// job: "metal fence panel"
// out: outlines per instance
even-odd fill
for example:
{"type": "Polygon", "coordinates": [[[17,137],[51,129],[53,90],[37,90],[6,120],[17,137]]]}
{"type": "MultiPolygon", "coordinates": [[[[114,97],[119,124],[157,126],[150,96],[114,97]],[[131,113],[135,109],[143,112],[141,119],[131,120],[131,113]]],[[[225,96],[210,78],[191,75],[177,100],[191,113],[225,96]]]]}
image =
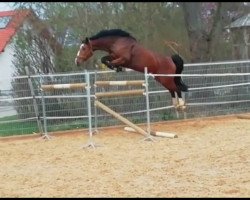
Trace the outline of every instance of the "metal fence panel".
{"type": "MultiPolygon", "coordinates": [[[[44,125],[43,114],[41,84],[60,84],[85,83],[85,73],[79,73],[44,75],[37,75],[14,77],[12,84],[12,90],[5,91],[1,91],[0,106],[0,136],[6,136],[39,133],[38,120],[44,125]],[[29,77],[34,89],[34,95],[33,96],[29,83],[29,77]],[[35,112],[34,99],[37,105],[38,117],[35,112]]],[[[229,76],[197,77],[185,77],[181,77],[191,90],[184,95],[188,105],[185,117],[192,118],[242,113],[250,112],[250,76],[229,76]]],[[[62,89],[60,90],[43,91],[45,106],[48,132],[67,130],[80,130],[83,128],[88,128],[88,114],[86,92],[82,89],[62,89]]],[[[155,122],[167,120],[174,120],[183,119],[185,115],[176,116],[176,111],[172,106],[172,100],[169,92],[151,77],[148,79],[149,84],[150,121],[155,122]]],[[[101,102],[130,120],[135,123],[146,123],[146,96],[131,95],[125,97],[121,96],[105,98],[101,98],[101,102]]],[[[141,86],[114,86],[94,86],[95,81],[112,81],[135,80],[144,80],[144,74],[135,71],[119,72],[101,72],[90,72],[91,90],[92,96],[97,92],[112,92],[124,90],[145,89],[141,86]]],[[[195,74],[250,73],[250,61],[244,62],[230,62],[190,64],[184,66],[183,74],[195,74]]],[[[94,107],[94,101],[91,101],[92,124],[98,127],[119,125],[123,124],[121,122],[101,110],[94,107]],[[96,110],[97,116],[96,125],[94,114],[96,110]]]]}

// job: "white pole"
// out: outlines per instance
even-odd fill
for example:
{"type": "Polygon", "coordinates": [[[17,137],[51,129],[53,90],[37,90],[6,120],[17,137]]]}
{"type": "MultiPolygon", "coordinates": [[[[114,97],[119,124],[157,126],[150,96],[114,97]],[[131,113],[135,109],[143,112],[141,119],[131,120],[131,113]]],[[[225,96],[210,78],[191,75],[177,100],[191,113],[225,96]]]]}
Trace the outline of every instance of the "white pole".
{"type": "MultiPolygon", "coordinates": [[[[98,107],[94,106],[94,110],[95,124],[95,132],[98,133],[97,126],[97,118],[98,120],[97,115],[97,108],[98,107]]],[[[97,85],[95,84],[94,85],[94,94],[96,94],[97,89],[97,85]]],[[[97,71],[95,71],[95,82],[96,84],[97,78],[97,71]]]]}
{"type": "Polygon", "coordinates": [[[91,110],[91,106],[90,91],[90,87],[91,89],[90,85],[89,74],[86,70],[85,73],[86,81],[87,87],[86,85],[87,99],[88,114],[89,128],[90,141],[92,141],[92,122],[91,117],[92,119],[91,110]]]}
{"type": "MultiPolygon", "coordinates": [[[[152,130],[151,135],[161,137],[173,138],[177,138],[178,136],[176,134],[172,133],[162,132],[157,131],[153,131],[152,130]]],[[[124,130],[130,132],[137,132],[134,128],[130,127],[124,127],[124,130]]]]}
{"type": "Polygon", "coordinates": [[[101,146],[99,145],[94,144],[93,140],[92,123],[91,105],[91,95],[90,88],[91,90],[90,81],[89,71],[88,73],[86,69],[85,72],[85,80],[87,85],[86,87],[87,101],[88,113],[89,129],[89,142],[87,144],[82,147],[84,148],[91,147],[95,148],[97,146],[101,146]]]}
{"type": "Polygon", "coordinates": [[[147,76],[148,70],[146,66],[144,69],[145,86],[145,92],[146,100],[147,116],[147,128],[148,136],[150,136],[151,129],[150,124],[150,111],[149,100],[148,85],[148,74],[147,76]]]}

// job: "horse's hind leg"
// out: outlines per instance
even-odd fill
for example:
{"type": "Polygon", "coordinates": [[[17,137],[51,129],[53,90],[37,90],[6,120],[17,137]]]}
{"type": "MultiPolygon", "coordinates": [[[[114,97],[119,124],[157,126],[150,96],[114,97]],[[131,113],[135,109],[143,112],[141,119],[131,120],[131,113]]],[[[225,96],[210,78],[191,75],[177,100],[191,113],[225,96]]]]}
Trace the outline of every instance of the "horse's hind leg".
{"type": "Polygon", "coordinates": [[[186,108],[186,103],[183,99],[182,96],[181,91],[178,91],[176,92],[178,96],[178,106],[181,110],[185,110],[186,108]]]}
{"type": "Polygon", "coordinates": [[[174,91],[170,91],[171,96],[172,98],[172,102],[175,108],[177,109],[178,105],[178,98],[176,96],[174,91]]]}
{"type": "Polygon", "coordinates": [[[186,104],[184,100],[183,101],[181,91],[176,91],[177,95],[177,96],[176,98],[175,91],[170,91],[170,92],[172,99],[173,104],[175,108],[179,110],[179,109],[184,110],[186,109],[186,104]]]}

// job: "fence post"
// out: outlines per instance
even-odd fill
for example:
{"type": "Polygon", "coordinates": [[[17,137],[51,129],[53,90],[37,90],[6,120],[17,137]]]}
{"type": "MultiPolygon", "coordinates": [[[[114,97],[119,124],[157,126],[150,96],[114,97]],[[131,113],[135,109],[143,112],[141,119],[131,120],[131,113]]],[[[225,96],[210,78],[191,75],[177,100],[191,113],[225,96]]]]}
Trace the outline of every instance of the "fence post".
{"type": "Polygon", "coordinates": [[[49,139],[50,139],[50,138],[47,131],[47,125],[46,110],[46,105],[45,103],[44,92],[42,88],[39,90],[41,91],[42,101],[43,118],[43,123],[44,121],[43,125],[44,123],[44,136],[42,137],[49,139]]]}
{"type": "Polygon", "coordinates": [[[147,112],[146,110],[147,116],[147,136],[146,140],[149,140],[154,141],[153,137],[151,135],[150,119],[150,113],[149,98],[148,83],[148,68],[146,67],[144,68],[144,72],[145,84],[144,82],[145,90],[146,102],[146,106],[147,112]]]}
{"type": "Polygon", "coordinates": [[[148,86],[148,72],[147,67],[144,68],[144,72],[145,84],[144,82],[145,86],[145,91],[146,101],[146,105],[147,113],[146,111],[147,115],[147,131],[149,136],[151,131],[150,122],[150,110],[149,101],[148,86]]]}
{"type": "Polygon", "coordinates": [[[89,141],[85,146],[84,144],[83,148],[91,147],[96,148],[94,147],[99,146],[101,145],[94,144],[93,139],[92,125],[92,121],[91,104],[91,95],[90,88],[91,90],[90,82],[90,78],[89,73],[86,69],[85,71],[85,81],[87,85],[86,87],[87,101],[88,113],[89,129],[89,141]]]}
{"type": "MultiPolygon", "coordinates": [[[[97,112],[97,108],[98,107],[94,106],[94,110],[95,124],[95,132],[98,133],[97,126],[97,122],[98,124],[97,119],[98,121],[97,112]]],[[[97,90],[97,86],[95,83],[94,85],[94,93],[95,95],[97,90]]],[[[95,82],[96,84],[97,78],[97,71],[95,71],[95,80],[94,78],[95,82]]]]}
{"type": "Polygon", "coordinates": [[[42,125],[40,118],[38,107],[36,100],[35,94],[31,79],[29,70],[27,66],[25,67],[26,73],[28,76],[28,82],[30,89],[33,101],[34,111],[35,111],[36,119],[39,131],[40,131],[41,135],[43,134],[43,130],[42,125]]]}

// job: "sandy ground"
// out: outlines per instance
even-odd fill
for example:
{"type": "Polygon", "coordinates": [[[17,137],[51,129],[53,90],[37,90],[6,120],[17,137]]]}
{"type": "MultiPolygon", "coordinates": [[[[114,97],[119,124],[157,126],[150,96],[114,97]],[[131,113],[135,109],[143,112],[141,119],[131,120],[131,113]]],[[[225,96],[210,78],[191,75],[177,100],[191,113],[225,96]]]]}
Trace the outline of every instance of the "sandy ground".
{"type": "Polygon", "coordinates": [[[152,125],[154,131],[166,131],[176,133],[179,138],[158,138],[155,142],[143,141],[143,135],[125,132],[122,127],[99,129],[100,133],[93,135],[93,144],[100,144],[102,147],[82,149],[83,145],[87,144],[89,137],[86,131],[54,136],[52,140],[46,141],[39,138],[16,140],[0,140],[0,197],[250,197],[250,119],[240,119],[236,117],[225,117],[227,118],[204,119],[170,123],[166,122],[152,125]]]}

